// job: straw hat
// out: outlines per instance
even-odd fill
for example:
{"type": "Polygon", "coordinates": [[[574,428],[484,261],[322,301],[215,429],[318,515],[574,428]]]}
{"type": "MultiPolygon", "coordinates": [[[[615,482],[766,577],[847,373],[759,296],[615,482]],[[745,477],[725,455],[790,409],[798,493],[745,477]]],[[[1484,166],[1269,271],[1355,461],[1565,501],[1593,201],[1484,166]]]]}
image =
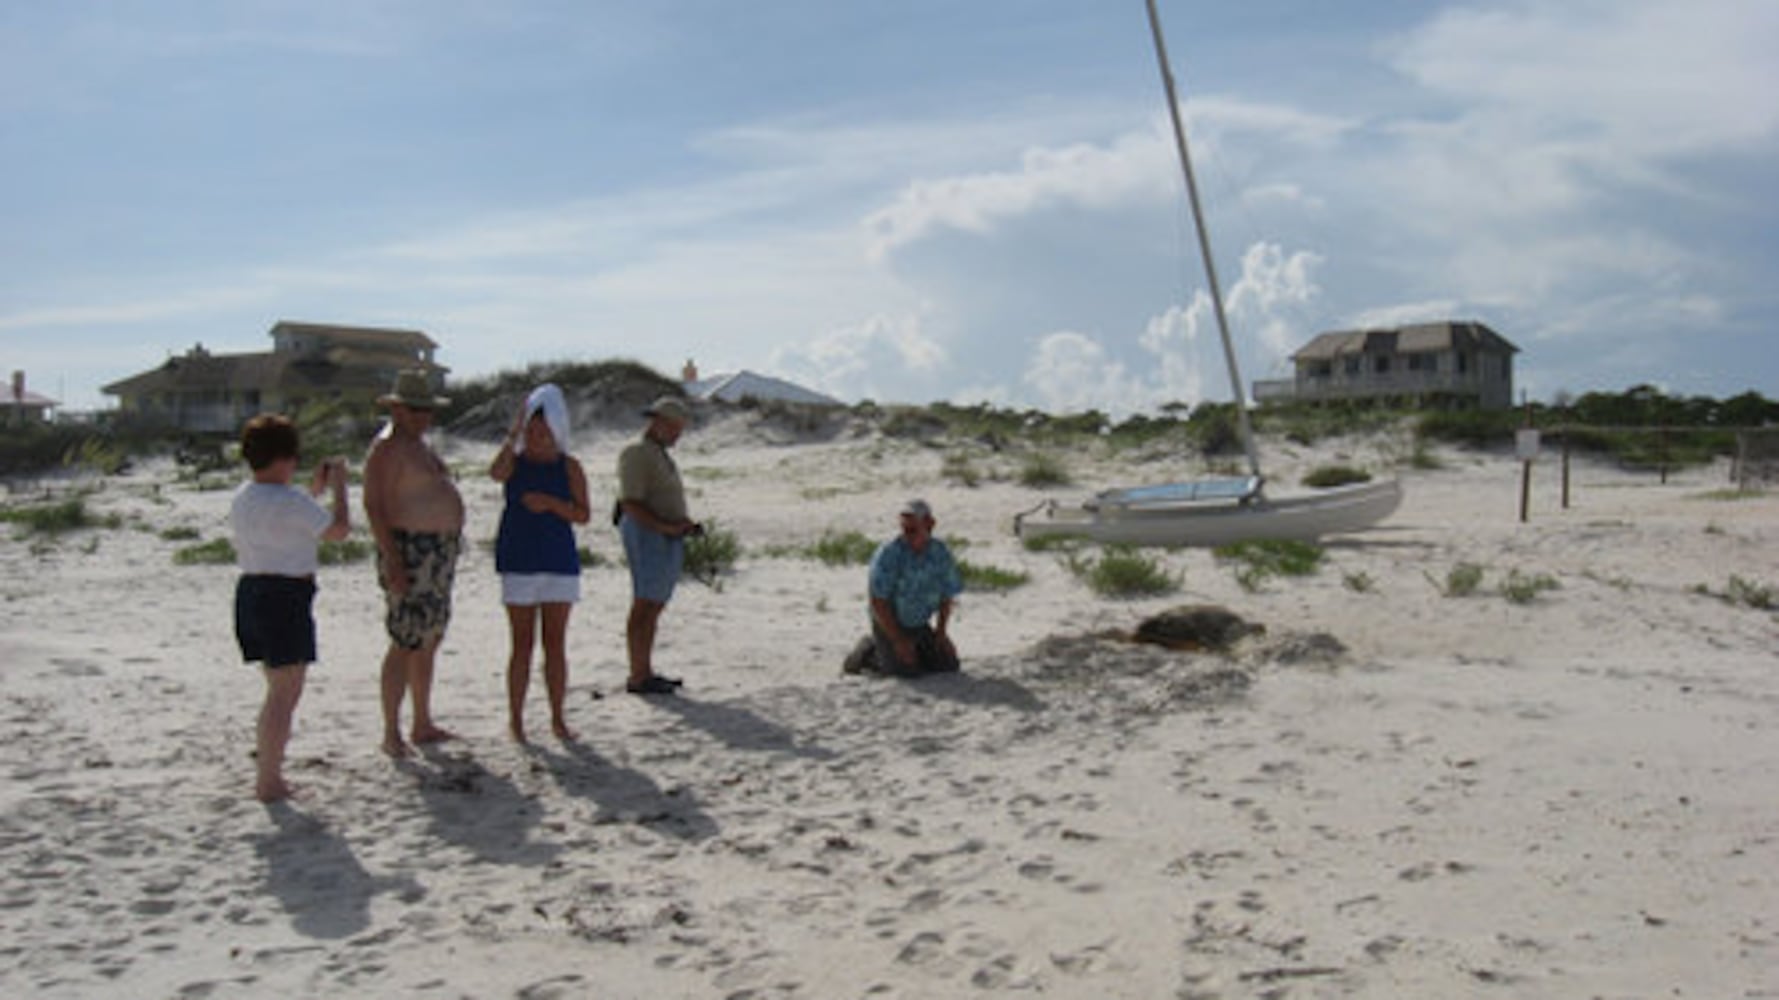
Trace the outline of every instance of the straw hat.
{"type": "Polygon", "coordinates": [[[415,409],[433,409],[450,404],[448,398],[434,395],[431,384],[426,372],[420,369],[410,369],[399,372],[391,392],[378,398],[377,403],[385,406],[398,404],[415,409]]]}

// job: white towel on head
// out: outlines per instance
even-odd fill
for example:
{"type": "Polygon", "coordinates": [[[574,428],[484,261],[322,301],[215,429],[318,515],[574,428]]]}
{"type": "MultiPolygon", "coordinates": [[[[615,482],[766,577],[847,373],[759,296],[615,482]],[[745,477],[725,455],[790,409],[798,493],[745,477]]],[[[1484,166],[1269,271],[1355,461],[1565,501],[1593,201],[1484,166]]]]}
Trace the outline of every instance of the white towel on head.
{"type": "MultiPolygon", "coordinates": [[[[540,410],[555,440],[557,449],[565,455],[569,450],[570,419],[565,397],[559,387],[552,383],[545,383],[537,387],[528,395],[525,406],[526,421],[540,410]]],[[[514,447],[515,454],[522,454],[524,449],[524,436],[522,432],[514,447]]]]}

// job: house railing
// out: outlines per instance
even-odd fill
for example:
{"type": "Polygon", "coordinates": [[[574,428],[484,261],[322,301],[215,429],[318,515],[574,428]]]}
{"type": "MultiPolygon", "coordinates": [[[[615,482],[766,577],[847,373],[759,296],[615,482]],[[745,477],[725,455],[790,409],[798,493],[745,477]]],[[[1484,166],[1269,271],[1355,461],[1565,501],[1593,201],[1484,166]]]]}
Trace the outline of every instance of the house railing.
{"type": "Polygon", "coordinates": [[[1292,379],[1275,379],[1271,380],[1256,380],[1252,386],[1253,399],[1257,404],[1272,401],[1287,401],[1296,398],[1296,382],[1292,379]]]}
{"type": "Polygon", "coordinates": [[[1339,374],[1291,379],[1261,380],[1253,384],[1255,401],[1321,401],[1439,393],[1478,396],[1484,391],[1480,379],[1476,374],[1401,372],[1391,373],[1339,374]]]}

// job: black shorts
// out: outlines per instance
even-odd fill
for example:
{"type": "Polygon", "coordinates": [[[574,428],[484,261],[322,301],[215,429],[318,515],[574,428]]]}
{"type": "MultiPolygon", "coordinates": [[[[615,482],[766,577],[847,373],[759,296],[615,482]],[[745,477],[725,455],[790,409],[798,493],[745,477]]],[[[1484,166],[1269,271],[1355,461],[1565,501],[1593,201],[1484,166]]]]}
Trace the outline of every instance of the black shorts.
{"type": "Polygon", "coordinates": [[[317,656],[316,633],[312,612],[316,586],[312,579],[266,575],[244,575],[238,580],[235,603],[235,631],[244,662],[263,662],[268,668],[313,663],[317,656]]]}

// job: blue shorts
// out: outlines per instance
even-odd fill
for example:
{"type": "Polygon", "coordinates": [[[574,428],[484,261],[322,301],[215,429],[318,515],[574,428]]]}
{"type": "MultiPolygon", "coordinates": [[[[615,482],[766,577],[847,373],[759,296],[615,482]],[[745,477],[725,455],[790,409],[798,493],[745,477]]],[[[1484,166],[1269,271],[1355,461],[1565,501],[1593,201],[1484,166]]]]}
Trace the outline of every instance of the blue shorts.
{"type": "Polygon", "coordinates": [[[685,547],[683,538],[664,535],[644,527],[628,515],[622,518],[619,526],[632,582],[633,596],[638,599],[664,604],[670,600],[683,566],[685,547]]]}
{"type": "Polygon", "coordinates": [[[312,612],[316,586],[312,579],[269,575],[250,575],[241,576],[237,585],[235,603],[235,631],[244,662],[262,662],[267,668],[313,663],[317,656],[316,633],[312,612]]]}

